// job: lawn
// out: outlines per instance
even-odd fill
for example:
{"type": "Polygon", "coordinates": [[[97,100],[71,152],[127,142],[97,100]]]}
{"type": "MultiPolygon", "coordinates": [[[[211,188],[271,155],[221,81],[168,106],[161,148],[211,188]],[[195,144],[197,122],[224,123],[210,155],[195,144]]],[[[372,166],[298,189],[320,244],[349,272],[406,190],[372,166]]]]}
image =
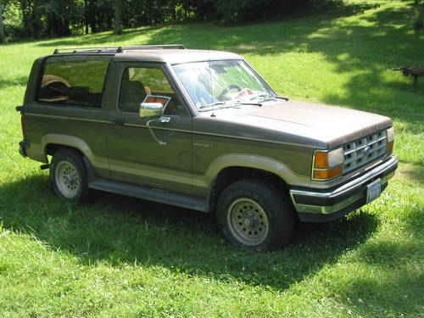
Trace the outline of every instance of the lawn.
{"type": "Polygon", "coordinates": [[[120,36],[104,33],[86,36],[23,43],[0,46],[0,107],[2,122],[0,132],[0,317],[424,317],[424,161],[424,77],[414,89],[411,81],[392,69],[401,66],[424,67],[424,31],[417,33],[412,30],[412,1],[348,1],[349,6],[332,14],[301,15],[283,21],[231,27],[208,24],[175,25],[127,30],[120,36]],[[21,104],[27,77],[32,61],[38,56],[51,53],[56,47],[93,46],[180,43],[188,47],[234,51],[243,55],[280,94],[291,98],[339,105],[388,115],[394,119],[396,132],[395,152],[401,162],[398,172],[381,198],[344,219],[326,224],[301,224],[291,245],[277,252],[256,254],[228,246],[222,239],[212,218],[195,212],[114,195],[97,194],[93,203],[76,206],[65,203],[51,193],[47,172],[40,170],[38,163],[20,157],[17,150],[21,137],[19,116],[14,107],[21,104]]]}

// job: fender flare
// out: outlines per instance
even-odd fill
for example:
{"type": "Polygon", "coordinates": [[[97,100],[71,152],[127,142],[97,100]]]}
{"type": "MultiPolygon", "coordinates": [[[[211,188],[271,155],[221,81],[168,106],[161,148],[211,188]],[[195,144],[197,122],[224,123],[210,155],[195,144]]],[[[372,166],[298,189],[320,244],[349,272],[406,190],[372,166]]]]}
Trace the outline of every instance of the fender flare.
{"type": "Polygon", "coordinates": [[[89,160],[93,159],[94,156],[90,148],[85,141],[80,138],[73,136],[66,135],[60,134],[47,134],[40,139],[44,149],[46,150],[47,146],[52,144],[55,145],[68,147],[73,148],[78,150],[89,160]]]}
{"type": "Polygon", "coordinates": [[[205,175],[207,182],[210,185],[214,181],[221,171],[227,168],[235,167],[250,168],[263,171],[274,174],[289,184],[298,177],[289,167],[282,162],[275,159],[259,155],[238,153],[234,154],[225,154],[215,159],[210,165],[205,175]]]}

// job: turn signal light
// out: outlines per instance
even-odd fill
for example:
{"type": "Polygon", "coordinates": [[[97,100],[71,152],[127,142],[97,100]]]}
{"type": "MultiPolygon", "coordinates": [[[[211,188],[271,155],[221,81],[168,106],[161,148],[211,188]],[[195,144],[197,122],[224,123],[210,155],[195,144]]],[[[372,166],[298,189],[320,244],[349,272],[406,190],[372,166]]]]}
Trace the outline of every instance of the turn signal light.
{"type": "Polygon", "coordinates": [[[313,174],[314,179],[320,180],[331,179],[342,174],[342,168],[343,167],[339,166],[332,169],[326,170],[314,170],[314,176],[313,174]]]}
{"type": "Polygon", "coordinates": [[[313,169],[312,178],[315,180],[325,181],[326,180],[332,179],[342,174],[343,172],[344,153],[342,148],[338,148],[338,149],[330,151],[316,151],[314,155],[313,165],[313,169]]]}

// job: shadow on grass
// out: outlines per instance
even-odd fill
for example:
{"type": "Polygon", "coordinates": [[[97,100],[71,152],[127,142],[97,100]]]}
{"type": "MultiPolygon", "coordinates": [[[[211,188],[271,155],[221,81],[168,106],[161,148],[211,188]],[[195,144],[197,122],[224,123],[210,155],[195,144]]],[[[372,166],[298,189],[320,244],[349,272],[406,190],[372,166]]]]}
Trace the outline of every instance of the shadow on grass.
{"type": "Polygon", "coordinates": [[[369,267],[380,273],[380,276],[364,277],[357,277],[353,283],[348,286],[344,286],[339,292],[344,293],[349,301],[349,305],[361,316],[367,317],[372,312],[378,312],[380,317],[386,317],[390,313],[398,313],[397,317],[418,317],[423,313],[424,303],[422,297],[424,293],[424,276],[421,267],[424,261],[423,256],[424,250],[422,244],[422,227],[424,223],[424,210],[416,208],[406,221],[406,226],[405,230],[416,239],[405,242],[385,241],[368,244],[365,248],[361,249],[360,256],[363,262],[368,263],[369,267]]]}
{"type": "Polygon", "coordinates": [[[3,226],[11,230],[27,233],[44,242],[54,250],[68,251],[77,257],[84,264],[108,263],[112,266],[120,266],[124,264],[138,264],[144,266],[160,266],[190,275],[205,276],[221,280],[236,280],[255,285],[265,285],[278,290],[284,290],[324,267],[333,264],[346,252],[352,250],[368,239],[377,226],[377,220],[371,215],[358,212],[347,219],[332,223],[319,225],[303,224],[299,226],[293,243],[284,249],[271,253],[254,253],[229,246],[222,239],[212,217],[208,215],[164,205],[102,193],[95,193],[93,203],[86,205],[75,206],[62,201],[52,194],[48,187],[47,176],[35,176],[27,179],[5,185],[0,190],[0,213],[3,226]]]}
{"type": "Polygon", "coordinates": [[[0,77],[0,89],[3,89],[14,86],[26,86],[27,80],[29,78],[23,76],[22,77],[10,79],[4,79],[0,77]]]}
{"type": "Polygon", "coordinates": [[[422,166],[418,165],[402,163],[401,165],[401,169],[398,169],[395,176],[395,179],[401,180],[415,185],[416,186],[420,187],[424,186],[424,169],[422,166]]]}

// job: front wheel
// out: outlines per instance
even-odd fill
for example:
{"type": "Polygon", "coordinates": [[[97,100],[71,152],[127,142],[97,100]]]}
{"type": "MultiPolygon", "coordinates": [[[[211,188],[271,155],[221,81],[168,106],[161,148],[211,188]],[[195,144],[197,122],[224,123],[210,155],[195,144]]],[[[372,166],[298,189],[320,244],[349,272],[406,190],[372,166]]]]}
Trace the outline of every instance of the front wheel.
{"type": "Polygon", "coordinates": [[[88,186],[86,169],[83,162],[81,155],[74,151],[66,149],[61,149],[54,154],[51,162],[50,171],[50,182],[55,193],[59,196],[73,202],[79,202],[84,200],[88,194],[88,186]]]}
{"type": "Polygon", "coordinates": [[[279,191],[275,188],[260,181],[252,180],[241,180],[232,184],[225,189],[220,196],[217,206],[217,219],[224,236],[231,244],[244,247],[256,251],[268,251],[277,249],[288,243],[292,237],[294,229],[295,221],[293,209],[286,194],[279,191]]]}

